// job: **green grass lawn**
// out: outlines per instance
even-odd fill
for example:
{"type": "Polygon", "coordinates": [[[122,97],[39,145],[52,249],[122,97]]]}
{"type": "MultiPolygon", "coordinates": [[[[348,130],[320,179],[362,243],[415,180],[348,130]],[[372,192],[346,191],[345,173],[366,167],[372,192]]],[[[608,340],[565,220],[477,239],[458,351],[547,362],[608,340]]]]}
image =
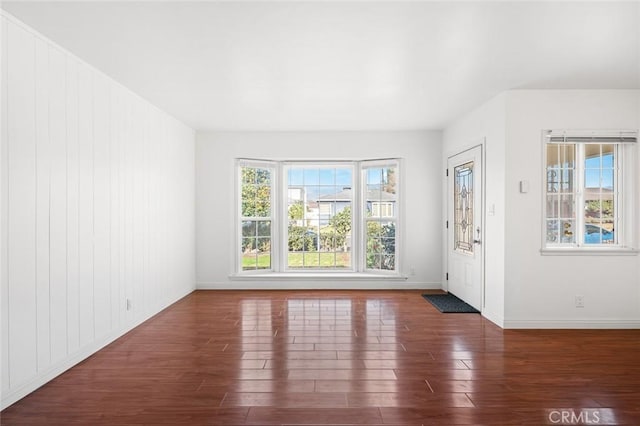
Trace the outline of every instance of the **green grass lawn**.
{"type": "Polygon", "coordinates": [[[243,270],[248,270],[256,269],[256,265],[258,269],[271,269],[271,258],[270,254],[258,254],[257,256],[254,254],[244,254],[242,260],[242,266],[243,270]]]}
{"type": "MultiPolygon", "coordinates": [[[[348,268],[351,266],[350,261],[350,253],[338,252],[339,253],[315,252],[293,252],[288,254],[288,268],[348,268]]],[[[246,254],[243,255],[242,264],[243,269],[271,269],[271,258],[270,254],[246,254]]]]}

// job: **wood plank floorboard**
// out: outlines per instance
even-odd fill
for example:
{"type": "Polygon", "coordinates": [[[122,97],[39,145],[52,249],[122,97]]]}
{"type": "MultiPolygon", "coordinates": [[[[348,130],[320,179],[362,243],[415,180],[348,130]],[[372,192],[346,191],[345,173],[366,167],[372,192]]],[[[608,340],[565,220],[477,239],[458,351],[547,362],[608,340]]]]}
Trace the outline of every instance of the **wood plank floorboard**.
{"type": "Polygon", "coordinates": [[[534,425],[559,424],[549,417],[552,410],[598,413],[598,424],[640,425],[640,330],[503,330],[477,314],[442,314],[422,298],[420,291],[196,291],[0,413],[1,425],[349,425],[534,425]]]}

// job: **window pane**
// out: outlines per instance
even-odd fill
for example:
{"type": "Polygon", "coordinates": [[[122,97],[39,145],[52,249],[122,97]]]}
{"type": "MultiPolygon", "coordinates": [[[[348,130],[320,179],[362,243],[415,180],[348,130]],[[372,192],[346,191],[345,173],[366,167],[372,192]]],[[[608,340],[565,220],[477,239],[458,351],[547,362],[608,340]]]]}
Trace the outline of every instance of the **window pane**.
{"type": "Polygon", "coordinates": [[[271,186],[268,184],[260,184],[256,186],[256,204],[259,206],[260,216],[270,216],[271,194],[271,186]]]}
{"type": "Polygon", "coordinates": [[[250,220],[257,217],[271,218],[271,191],[272,173],[269,169],[253,167],[241,167],[241,186],[240,190],[241,202],[241,248],[242,270],[271,269],[271,220],[250,220]]]}
{"type": "Polygon", "coordinates": [[[319,172],[319,181],[320,185],[329,185],[333,186],[335,184],[336,176],[335,169],[320,169],[319,172]]]}
{"type": "Polygon", "coordinates": [[[258,254],[247,254],[243,256],[242,261],[242,269],[245,270],[268,269],[271,269],[271,261],[270,254],[266,253],[260,253],[258,254]]]}
{"type": "Polygon", "coordinates": [[[575,218],[575,206],[574,195],[568,194],[561,194],[559,197],[559,218],[571,219],[575,218]]]}
{"type": "Polygon", "coordinates": [[[304,253],[304,267],[309,268],[318,268],[319,266],[319,254],[317,253],[304,253]]]}
{"type": "Polygon", "coordinates": [[[246,167],[243,167],[241,172],[242,176],[241,193],[241,213],[243,217],[271,217],[271,170],[246,167]]]}
{"type": "Polygon", "coordinates": [[[293,186],[294,185],[303,185],[304,181],[303,180],[303,170],[298,168],[290,168],[288,171],[288,179],[289,185],[293,186]]]}
{"type": "Polygon", "coordinates": [[[291,168],[287,173],[288,179],[288,209],[289,215],[287,268],[351,268],[351,256],[347,255],[350,251],[352,216],[351,212],[353,196],[352,189],[352,174],[351,167],[320,166],[301,169],[291,168]],[[302,184],[297,180],[299,173],[293,173],[291,170],[301,170],[303,175],[302,184]]]}
{"type": "Polygon", "coordinates": [[[558,243],[560,240],[560,221],[556,220],[548,220],[546,228],[546,239],[547,243],[558,243]]]}
{"type": "Polygon", "coordinates": [[[271,269],[271,255],[270,221],[264,221],[258,222],[250,221],[244,221],[242,227],[243,231],[242,246],[242,270],[263,269],[271,269]],[[255,238],[256,231],[267,236],[255,238]]]}
{"type": "Polygon", "coordinates": [[[270,237],[271,235],[271,222],[269,221],[261,221],[257,222],[257,236],[262,237],[270,237]]]}
{"type": "Polygon", "coordinates": [[[367,170],[366,179],[366,184],[370,186],[380,185],[380,184],[382,180],[382,169],[380,168],[371,168],[367,170]]]}
{"type": "Polygon", "coordinates": [[[314,168],[314,169],[307,168],[305,169],[304,170],[304,184],[307,185],[318,185],[319,183],[319,169],[314,168]]]}
{"type": "Polygon", "coordinates": [[[571,169],[575,168],[575,144],[547,144],[547,168],[562,169],[571,169]]]}
{"type": "Polygon", "coordinates": [[[249,254],[244,254],[242,258],[242,269],[245,270],[253,270],[257,269],[257,258],[255,255],[249,254]]]}
{"type": "Polygon", "coordinates": [[[557,218],[559,217],[559,200],[560,200],[558,195],[552,194],[554,195],[547,195],[546,212],[546,216],[548,219],[557,218]]]}
{"type": "Polygon", "coordinates": [[[251,221],[243,221],[242,224],[242,233],[243,237],[255,237],[257,234],[256,230],[256,226],[257,222],[251,221]]]}
{"type": "Polygon", "coordinates": [[[584,218],[585,227],[584,232],[584,244],[615,244],[615,200],[616,196],[615,189],[615,145],[609,144],[590,144],[585,147],[585,163],[584,218]]]}
{"type": "Polygon", "coordinates": [[[391,167],[387,166],[378,168],[370,168],[366,170],[366,198],[365,213],[366,217],[377,218],[390,218],[395,217],[396,200],[397,196],[397,172],[396,167],[391,167]]]}
{"type": "Polygon", "coordinates": [[[381,269],[381,255],[369,252],[367,254],[367,268],[370,269],[381,269]]]}
{"type": "Polygon", "coordinates": [[[546,189],[547,193],[574,193],[575,149],[575,144],[547,144],[547,151],[546,178],[546,189]]]}
{"type": "Polygon", "coordinates": [[[602,150],[602,168],[613,168],[615,161],[615,145],[611,144],[601,144],[602,150]]]}
{"type": "Polygon", "coordinates": [[[572,193],[574,190],[574,169],[547,169],[547,193],[572,193]]]}
{"type": "Polygon", "coordinates": [[[271,182],[271,171],[267,169],[258,169],[257,172],[257,176],[256,183],[261,184],[270,184],[271,182]]]}
{"type": "Polygon", "coordinates": [[[342,187],[347,186],[351,186],[352,184],[352,170],[349,168],[339,168],[335,170],[336,174],[336,185],[342,187]]]}
{"type": "Polygon", "coordinates": [[[247,237],[242,239],[243,243],[242,244],[242,248],[244,253],[251,253],[255,251],[256,247],[256,239],[253,237],[247,237]]]}
{"type": "Polygon", "coordinates": [[[386,255],[381,257],[381,269],[386,270],[395,270],[395,256],[393,255],[386,255]]]}
{"type": "Polygon", "coordinates": [[[271,238],[258,238],[256,241],[256,245],[257,269],[271,269],[271,258],[270,254],[271,250],[271,238]]]}
{"type": "Polygon", "coordinates": [[[576,239],[575,238],[575,231],[576,233],[575,225],[575,221],[571,220],[559,220],[560,226],[560,242],[564,244],[570,244],[575,243],[576,239]]]}
{"type": "Polygon", "coordinates": [[[394,270],[395,268],[396,223],[392,221],[385,221],[369,220],[367,224],[366,268],[371,269],[377,269],[394,270]]]}

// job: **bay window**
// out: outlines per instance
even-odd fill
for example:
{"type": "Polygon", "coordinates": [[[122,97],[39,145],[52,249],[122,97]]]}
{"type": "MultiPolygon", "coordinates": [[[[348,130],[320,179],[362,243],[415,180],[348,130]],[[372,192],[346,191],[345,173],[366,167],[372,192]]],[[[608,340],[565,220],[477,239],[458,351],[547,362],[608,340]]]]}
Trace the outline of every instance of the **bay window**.
{"type": "Polygon", "coordinates": [[[399,225],[399,160],[369,161],[275,161],[241,159],[236,161],[238,198],[237,209],[237,273],[245,274],[277,272],[281,273],[332,272],[374,272],[390,274],[398,274],[399,246],[397,232],[399,225]]]}

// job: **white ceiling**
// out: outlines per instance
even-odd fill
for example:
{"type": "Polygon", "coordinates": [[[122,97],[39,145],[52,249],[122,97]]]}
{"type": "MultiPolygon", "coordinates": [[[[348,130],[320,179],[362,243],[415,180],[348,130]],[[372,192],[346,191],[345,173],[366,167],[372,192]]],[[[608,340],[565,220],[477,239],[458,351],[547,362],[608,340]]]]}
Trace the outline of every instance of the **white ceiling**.
{"type": "Polygon", "coordinates": [[[282,2],[270,1],[248,2],[154,2],[53,2],[4,2],[1,7],[158,106],[197,130],[378,130],[439,129],[463,113],[504,90],[518,88],[640,88],[640,3],[636,2],[469,2],[282,2]]]}

